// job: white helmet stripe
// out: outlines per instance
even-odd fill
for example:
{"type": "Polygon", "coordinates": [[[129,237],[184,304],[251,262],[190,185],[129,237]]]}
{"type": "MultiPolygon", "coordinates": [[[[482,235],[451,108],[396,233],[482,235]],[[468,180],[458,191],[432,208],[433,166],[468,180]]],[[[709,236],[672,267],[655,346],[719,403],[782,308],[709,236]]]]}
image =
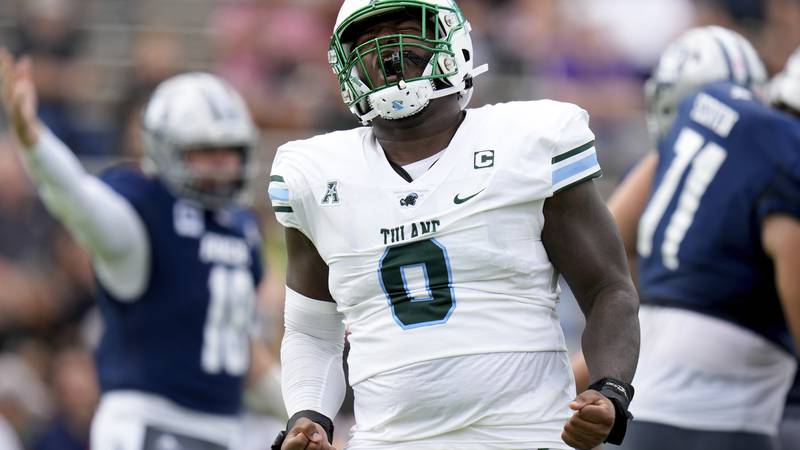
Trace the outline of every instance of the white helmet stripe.
{"type": "Polygon", "coordinates": [[[725,62],[727,70],[728,78],[729,81],[735,81],[731,59],[729,54],[723,42],[718,35],[713,35],[714,40],[718,46],[725,62]]]}
{"type": "Polygon", "coordinates": [[[746,63],[743,59],[743,55],[737,50],[737,44],[735,36],[726,30],[718,27],[713,27],[713,35],[721,47],[729,70],[729,80],[741,84],[748,84],[748,72],[746,68],[746,63]]]}
{"type": "Polygon", "coordinates": [[[741,37],[741,46],[745,55],[745,61],[749,68],[751,77],[750,81],[756,84],[763,83],[768,77],[766,69],[755,49],[748,41],[741,37]]]}
{"type": "Polygon", "coordinates": [[[751,70],[750,66],[748,62],[748,58],[745,52],[743,43],[741,38],[735,37],[737,54],[742,58],[742,65],[744,69],[745,75],[744,84],[749,85],[752,80],[751,70]]]}

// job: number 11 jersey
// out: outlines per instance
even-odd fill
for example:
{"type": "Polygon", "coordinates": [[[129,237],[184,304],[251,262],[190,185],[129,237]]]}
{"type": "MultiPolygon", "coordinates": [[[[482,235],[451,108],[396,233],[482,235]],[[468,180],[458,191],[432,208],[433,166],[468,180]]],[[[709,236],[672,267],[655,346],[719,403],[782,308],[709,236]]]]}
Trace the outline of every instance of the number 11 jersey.
{"type": "Polygon", "coordinates": [[[761,247],[762,221],[771,214],[784,214],[800,218],[800,121],[761,104],[750,91],[727,81],[709,85],[683,102],[672,130],[659,144],[659,163],[652,193],[638,230],[639,282],[642,303],[680,308],[712,316],[745,328],[764,337],[790,354],[793,348],[776,290],[772,263],[761,247]]]}

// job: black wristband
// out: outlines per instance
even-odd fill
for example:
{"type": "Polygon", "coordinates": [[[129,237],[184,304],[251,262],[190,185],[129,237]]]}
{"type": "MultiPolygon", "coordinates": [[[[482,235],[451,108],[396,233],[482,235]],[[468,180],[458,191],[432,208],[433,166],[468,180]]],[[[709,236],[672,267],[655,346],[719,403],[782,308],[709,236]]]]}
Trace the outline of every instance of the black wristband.
{"type": "Polygon", "coordinates": [[[589,386],[589,389],[595,390],[608,398],[613,404],[615,411],[615,419],[614,424],[609,434],[604,442],[619,445],[623,442],[627,429],[627,422],[633,418],[632,414],[628,411],[628,407],[634,395],[634,389],[631,384],[612,378],[603,378],[589,386]]]}
{"type": "Polygon", "coordinates": [[[287,435],[287,431],[286,430],[282,430],[275,439],[273,443],[270,448],[270,450],[281,450],[282,445],[285,440],[287,435]]]}
{"type": "Polygon", "coordinates": [[[322,414],[312,410],[304,410],[294,414],[288,421],[285,430],[280,432],[271,446],[271,450],[279,450],[287,436],[288,432],[300,418],[306,418],[320,425],[326,431],[328,442],[332,444],[333,439],[334,427],[332,420],[322,414]]]}

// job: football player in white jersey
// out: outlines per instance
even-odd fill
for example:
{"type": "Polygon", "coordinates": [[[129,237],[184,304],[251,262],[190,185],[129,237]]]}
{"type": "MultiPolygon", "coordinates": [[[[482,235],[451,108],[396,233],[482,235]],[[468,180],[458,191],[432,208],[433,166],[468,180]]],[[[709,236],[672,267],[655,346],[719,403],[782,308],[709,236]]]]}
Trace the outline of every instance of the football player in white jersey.
{"type": "Polygon", "coordinates": [[[638,351],[638,300],[627,271],[623,248],[612,220],[591,179],[601,175],[586,112],[574,105],[551,101],[519,102],[466,110],[475,77],[486,69],[475,67],[467,20],[453,0],[348,0],[341,6],[328,57],[340,83],[343,100],[366,127],[289,143],[279,148],[270,178],[269,196],[278,219],[287,228],[288,266],[285,323],[282,358],[284,398],[291,418],[273,449],[331,449],[332,423],[345,394],[341,358],[346,328],[350,331],[349,381],[354,390],[356,422],[346,449],[590,449],[605,441],[620,442],[624,435],[638,351]],[[594,385],[576,397],[563,336],[555,309],[559,296],[557,282],[559,272],[568,280],[588,320],[583,342],[594,385]]]}

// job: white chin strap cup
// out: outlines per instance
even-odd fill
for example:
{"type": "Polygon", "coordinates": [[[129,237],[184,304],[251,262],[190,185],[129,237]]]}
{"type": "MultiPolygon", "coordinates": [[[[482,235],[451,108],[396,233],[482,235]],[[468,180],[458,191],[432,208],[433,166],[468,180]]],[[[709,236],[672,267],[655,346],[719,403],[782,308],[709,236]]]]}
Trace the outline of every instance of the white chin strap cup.
{"type": "Polygon", "coordinates": [[[369,96],[368,101],[373,110],[369,116],[379,116],[388,120],[395,120],[405,118],[414,115],[428,105],[434,94],[434,86],[432,80],[421,80],[410,82],[401,81],[397,87],[391,87],[377,92],[369,96]]]}
{"type": "MultiPolygon", "coordinates": [[[[379,116],[387,120],[396,120],[406,118],[417,114],[429,104],[431,100],[467,91],[466,82],[445,89],[435,90],[433,80],[419,80],[408,83],[401,80],[397,87],[387,88],[372,94],[367,98],[372,110],[362,118],[362,123],[366,125],[379,116]]],[[[472,79],[488,71],[488,63],[474,69],[471,73],[472,79]]]]}

